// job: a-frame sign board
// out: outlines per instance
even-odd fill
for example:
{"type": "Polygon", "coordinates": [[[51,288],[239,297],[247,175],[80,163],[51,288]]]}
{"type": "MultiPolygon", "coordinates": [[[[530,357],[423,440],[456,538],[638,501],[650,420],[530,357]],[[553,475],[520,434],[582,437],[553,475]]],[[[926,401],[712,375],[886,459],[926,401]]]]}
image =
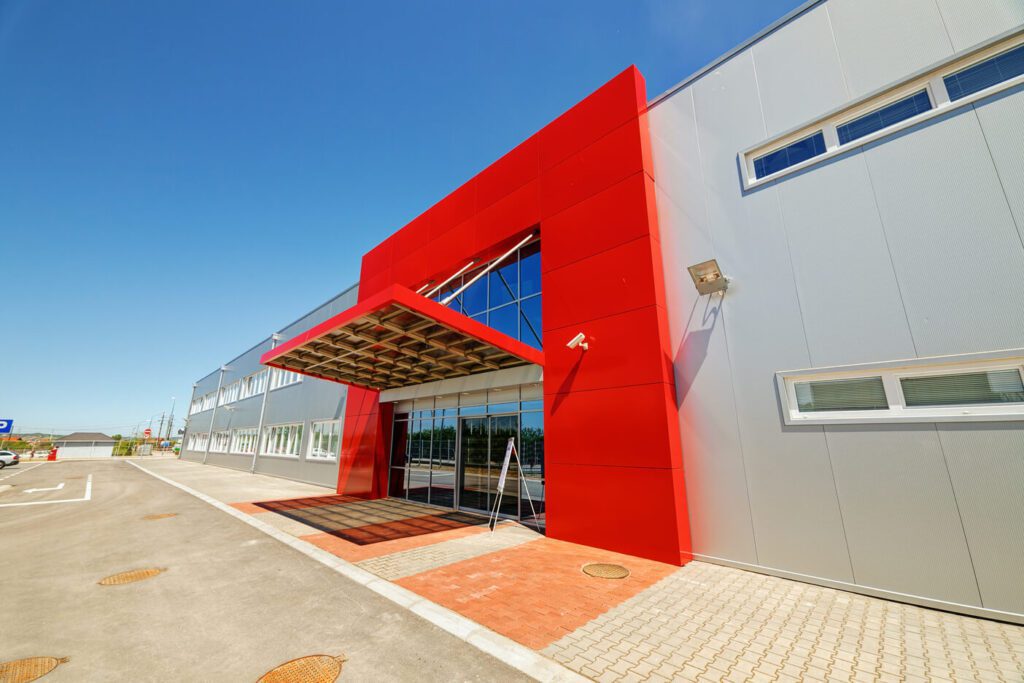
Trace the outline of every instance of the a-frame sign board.
{"type": "MultiPolygon", "coordinates": [[[[522,465],[515,444],[515,437],[509,437],[505,455],[497,486],[497,495],[494,507],[490,514],[488,525],[492,534],[496,526],[498,519],[498,513],[502,499],[509,467],[512,458],[514,455],[519,473],[523,471],[522,465]]],[[[525,488],[526,494],[535,522],[537,521],[537,516],[529,489],[528,483],[525,488]]],[[[525,487],[520,486],[520,492],[525,487]]]]}

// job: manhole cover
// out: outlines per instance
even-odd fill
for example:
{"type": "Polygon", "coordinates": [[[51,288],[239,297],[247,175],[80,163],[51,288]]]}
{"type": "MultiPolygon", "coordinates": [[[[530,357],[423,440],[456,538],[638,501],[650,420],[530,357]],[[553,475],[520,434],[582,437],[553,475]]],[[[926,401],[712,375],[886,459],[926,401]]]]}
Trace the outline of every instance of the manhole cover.
{"type": "Polygon", "coordinates": [[[59,665],[67,662],[69,658],[41,657],[33,657],[8,662],[0,663],[0,683],[27,683],[38,679],[52,671],[59,665]]]}
{"type": "Polygon", "coordinates": [[[628,577],[630,573],[628,569],[623,566],[615,564],[599,563],[591,563],[583,566],[582,571],[586,574],[593,577],[607,579],[622,579],[628,577]]]}
{"type": "Polygon", "coordinates": [[[157,520],[174,517],[178,515],[178,513],[158,513],[156,514],[150,514],[143,517],[143,519],[148,521],[157,520]]]}
{"type": "Polygon", "coordinates": [[[341,673],[342,665],[348,658],[344,655],[335,656],[323,655],[311,655],[286,662],[265,674],[257,683],[333,683],[341,673]]]}
{"type": "Polygon", "coordinates": [[[158,568],[147,568],[127,571],[107,577],[98,582],[101,585],[107,586],[114,585],[120,585],[144,580],[155,576],[166,570],[158,568]]]}

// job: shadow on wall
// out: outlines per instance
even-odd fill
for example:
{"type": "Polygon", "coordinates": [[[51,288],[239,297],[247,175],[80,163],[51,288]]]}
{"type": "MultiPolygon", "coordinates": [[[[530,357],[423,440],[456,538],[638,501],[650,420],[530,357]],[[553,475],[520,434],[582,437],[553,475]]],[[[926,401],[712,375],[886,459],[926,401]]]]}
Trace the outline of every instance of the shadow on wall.
{"type": "Polygon", "coordinates": [[[674,366],[681,369],[677,378],[676,405],[677,409],[681,407],[705,361],[711,337],[720,315],[723,298],[721,294],[702,296],[695,300],[687,321],[686,333],[677,351],[674,366]],[[699,329],[692,329],[693,319],[702,300],[705,305],[699,329]]]}
{"type": "Polygon", "coordinates": [[[579,372],[585,352],[581,352],[559,388],[557,393],[554,398],[552,405],[552,416],[556,413],[568,394],[571,388],[575,378],[579,372]]]}

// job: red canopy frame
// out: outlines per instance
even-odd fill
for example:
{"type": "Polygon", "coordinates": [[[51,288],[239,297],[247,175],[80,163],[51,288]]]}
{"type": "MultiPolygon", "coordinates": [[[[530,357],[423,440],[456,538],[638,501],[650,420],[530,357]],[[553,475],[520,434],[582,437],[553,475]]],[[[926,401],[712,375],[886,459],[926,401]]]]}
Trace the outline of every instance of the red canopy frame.
{"type": "Polygon", "coordinates": [[[260,358],[263,364],[319,378],[374,390],[399,388],[528,364],[544,365],[544,356],[542,352],[399,285],[393,285],[267,352],[260,358]]]}

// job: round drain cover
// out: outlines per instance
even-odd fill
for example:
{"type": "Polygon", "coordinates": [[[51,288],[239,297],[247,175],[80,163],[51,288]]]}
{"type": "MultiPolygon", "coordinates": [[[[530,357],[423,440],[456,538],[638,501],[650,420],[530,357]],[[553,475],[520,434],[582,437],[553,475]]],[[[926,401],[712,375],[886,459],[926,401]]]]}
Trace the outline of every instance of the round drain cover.
{"type": "Polygon", "coordinates": [[[157,520],[174,517],[178,515],[178,513],[158,513],[156,514],[150,514],[143,517],[143,519],[148,521],[157,520]]]}
{"type": "Polygon", "coordinates": [[[607,579],[622,579],[628,577],[630,573],[628,569],[621,565],[604,563],[591,563],[583,566],[582,571],[586,574],[593,577],[607,579]]]}
{"type": "Polygon", "coordinates": [[[289,661],[268,672],[257,683],[333,683],[341,673],[343,663],[348,660],[346,656],[312,655],[289,661]]]}
{"type": "Polygon", "coordinates": [[[52,671],[60,664],[68,662],[68,658],[42,657],[33,657],[13,661],[0,663],[0,681],[7,683],[27,683],[38,679],[52,671]]]}
{"type": "Polygon", "coordinates": [[[158,568],[147,568],[127,571],[107,577],[98,582],[101,585],[107,586],[114,585],[120,585],[144,580],[155,576],[166,570],[158,568]]]}

